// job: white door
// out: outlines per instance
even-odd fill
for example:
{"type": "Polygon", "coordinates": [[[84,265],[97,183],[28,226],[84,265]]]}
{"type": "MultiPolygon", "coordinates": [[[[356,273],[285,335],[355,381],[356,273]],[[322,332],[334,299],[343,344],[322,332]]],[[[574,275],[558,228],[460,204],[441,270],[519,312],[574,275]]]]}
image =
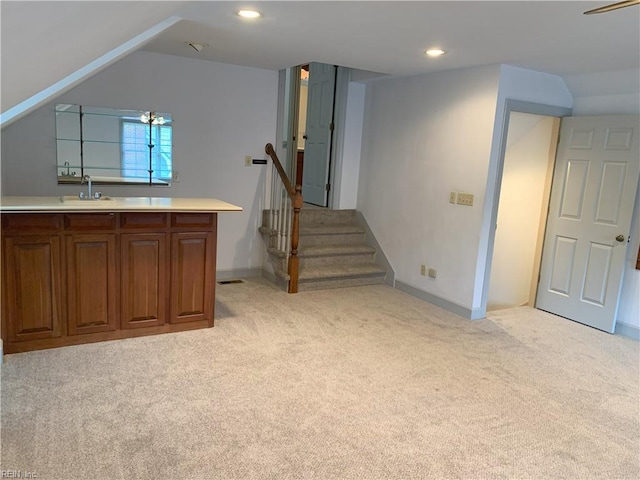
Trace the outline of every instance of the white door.
{"type": "Polygon", "coordinates": [[[302,188],[303,197],[305,202],[321,206],[326,206],[331,140],[334,99],[335,75],[335,66],[316,62],[310,64],[308,90],[307,116],[302,188]]]}
{"type": "Polygon", "coordinates": [[[620,290],[632,214],[640,167],[638,132],[640,122],[637,115],[623,116],[605,116],[565,117],[562,121],[545,237],[536,307],[611,333],[614,331],[620,290]]]}

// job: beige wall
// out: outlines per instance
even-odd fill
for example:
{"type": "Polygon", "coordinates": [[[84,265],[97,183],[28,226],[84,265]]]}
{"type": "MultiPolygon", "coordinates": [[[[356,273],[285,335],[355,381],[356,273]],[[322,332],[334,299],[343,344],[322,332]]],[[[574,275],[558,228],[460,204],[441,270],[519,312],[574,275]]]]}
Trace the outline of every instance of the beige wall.
{"type": "Polygon", "coordinates": [[[512,307],[529,304],[532,281],[539,269],[539,264],[536,260],[537,247],[540,239],[539,233],[543,208],[548,202],[548,175],[554,159],[550,154],[550,148],[552,144],[555,118],[512,112],[510,118],[499,204],[497,226],[491,272],[487,310],[512,307]]]}
{"type": "Polygon", "coordinates": [[[305,147],[305,141],[304,136],[306,132],[307,111],[308,93],[308,85],[305,83],[300,86],[299,112],[298,121],[298,127],[297,148],[303,150],[305,147]]]}

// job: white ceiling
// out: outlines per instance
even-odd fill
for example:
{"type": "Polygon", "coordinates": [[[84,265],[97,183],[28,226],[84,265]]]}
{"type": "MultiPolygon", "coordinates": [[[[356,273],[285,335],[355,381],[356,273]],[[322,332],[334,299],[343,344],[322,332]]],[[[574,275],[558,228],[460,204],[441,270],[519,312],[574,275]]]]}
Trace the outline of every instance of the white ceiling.
{"type": "Polygon", "coordinates": [[[598,15],[583,15],[584,11],[616,0],[592,1],[367,1],[363,2],[347,1],[260,1],[249,4],[241,2],[188,2],[178,14],[184,19],[147,44],[143,50],[275,70],[312,61],[328,63],[392,75],[410,75],[473,66],[504,63],[561,75],[634,68],[640,66],[640,7],[636,6],[598,15]],[[235,13],[238,7],[253,6],[264,14],[262,19],[251,21],[241,19],[235,13]],[[441,46],[448,54],[437,59],[426,58],[423,51],[431,46],[441,46]],[[189,41],[210,44],[199,54],[187,45],[189,41]]]}
{"type": "MultiPolygon", "coordinates": [[[[586,16],[581,12],[615,0],[575,1],[364,1],[184,1],[92,1],[0,1],[1,95],[2,114],[0,118],[3,127],[74,84],[87,78],[119,58],[114,52],[129,44],[120,57],[138,48],[161,53],[276,70],[313,61],[336,64],[361,70],[359,80],[367,77],[366,72],[394,75],[410,75],[489,64],[508,64],[563,76],[570,87],[588,89],[583,73],[593,82],[593,72],[628,71],[627,78],[636,85],[615,86],[636,94],[640,89],[637,72],[640,67],[640,7],[636,6],[598,15],[586,16]],[[258,8],[265,15],[257,21],[246,21],[234,14],[240,7],[258,8]],[[137,39],[155,28],[161,29],[174,21],[178,22],[147,43],[137,39]],[[440,45],[448,54],[437,59],[425,58],[425,48],[440,45]],[[187,45],[189,41],[210,44],[200,54],[187,45]],[[105,59],[98,67],[93,61],[105,59]]],[[[598,75],[598,88],[613,83],[605,72],[598,75]]]]}

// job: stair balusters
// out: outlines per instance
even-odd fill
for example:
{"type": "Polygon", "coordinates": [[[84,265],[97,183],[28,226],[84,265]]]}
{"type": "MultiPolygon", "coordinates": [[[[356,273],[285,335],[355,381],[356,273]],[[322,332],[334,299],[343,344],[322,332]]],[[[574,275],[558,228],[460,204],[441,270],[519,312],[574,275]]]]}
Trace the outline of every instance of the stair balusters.
{"type": "Polygon", "coordinates": [[[298,253],[299,235],[299,215],[303,204],[302,189],[301,184],[293,187],[277,156],[272,144],[268,143],[265,147],[265,151],[271,158],[278,175],[272,175],[271,204],[270,223],[269,228],[277,232],[277,248],[287,254],[287,272],[289,276],[288,293],[297,293],[298,289],[299,263],[298,253]]]}

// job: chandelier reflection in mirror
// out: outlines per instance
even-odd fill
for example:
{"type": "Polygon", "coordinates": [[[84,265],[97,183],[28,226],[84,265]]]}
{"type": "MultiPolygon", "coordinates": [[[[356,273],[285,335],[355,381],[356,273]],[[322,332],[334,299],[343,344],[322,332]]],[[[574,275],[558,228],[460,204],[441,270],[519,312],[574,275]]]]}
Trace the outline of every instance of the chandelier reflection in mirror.
{"type": "Polygon", "coordinates": [[[172,175],[172,114],[153,111],[127,110],[64,104],[59,104],[55,106],[56,122],[57,160],[57,176],[59,184],[78,183],[83,176],[88,174],[96,184],[123,184],[165,186],[171,185],[172,175]]]}
{"type": "MultiPolygon", "coordinates": [[[[140,117],[141,122],[148,125],[148,134],[147,138],[148,142],[149,156],[148,169],[149,183],[152,183],[154,176],[154,167],[160,169],[164,168],[169,170],[169,175],[171,170],[170,157],[170,152],[167,158],[167,152],[162,152],[163,140],[165,145],[171,143],[171,128],[167,129],[160,127],[166,124],[164,117],[155,112],[151,111],[143,113],[140,117]],[[153,151],[156,143],[161,149],[153,151]]],[[[159,177],[164,176],[164,171],[161,170],[159,177]]]]}
{"type": "Polygon", "coordinates": [[[141,121],[146,124],[161,125],[165,123],[165,118],[159,115],[155,112],[145,112],[140,118],[141,121]]]}

